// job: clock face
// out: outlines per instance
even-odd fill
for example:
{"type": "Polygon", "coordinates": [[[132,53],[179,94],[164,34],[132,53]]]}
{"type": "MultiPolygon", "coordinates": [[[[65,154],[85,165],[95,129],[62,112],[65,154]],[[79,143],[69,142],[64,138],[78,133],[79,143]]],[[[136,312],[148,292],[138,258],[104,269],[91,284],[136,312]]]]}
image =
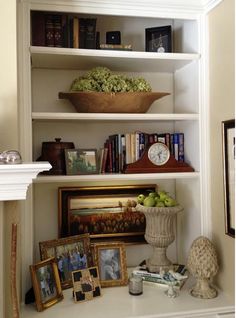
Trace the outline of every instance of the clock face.
{"type": "Polygon", "coordinates": [[[170,153],[169,148],[164,144],[159,142],[150,146],[150,147],[148,151],[148,157],[151,162],[155,165],[159,165],[157,166],[163,165],[168,161],[170,157],[170,153]]]}

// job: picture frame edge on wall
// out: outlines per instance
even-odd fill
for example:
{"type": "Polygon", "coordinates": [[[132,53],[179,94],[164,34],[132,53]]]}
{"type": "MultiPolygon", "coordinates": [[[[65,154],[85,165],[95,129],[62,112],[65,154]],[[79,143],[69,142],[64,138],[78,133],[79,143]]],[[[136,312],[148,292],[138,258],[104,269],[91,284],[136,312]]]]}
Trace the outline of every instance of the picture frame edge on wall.
{"type": "MultiPolygon", "coordinates": [[[[229,168],[230,162],[230,160],[235,160],[235,134],[232,143],[232,148],[233,148],[231,152],[228,148],[228,131],[231,129],[235,129],[235,119],[232,119],[228,120],[222,121],[222,135],[223,164],[223,169],[224,191],[224,208],[225,230],[225,234],[234,238],[235,238],[235,227],[234,229],[231,223],[232,219],[234,216],[234,212],[231,205],[230,200],[230,193],[234,195],[235,194],[234,189],[232,189],[230,182],[230,178],[232,178],[235,176],[231,176],[231,172],[229,168]],[[232,155],[230,159],[230,154],[232,155]]],[[[233,199],[235,205],[235,196],[233,199]]],[[[234,162],[232,165],[235,168],[234,162]]],[[[235,174],[235,169],[234,172],[235,174]]],[[[235,224],[235,219],[234,222],[235,224]]]]}

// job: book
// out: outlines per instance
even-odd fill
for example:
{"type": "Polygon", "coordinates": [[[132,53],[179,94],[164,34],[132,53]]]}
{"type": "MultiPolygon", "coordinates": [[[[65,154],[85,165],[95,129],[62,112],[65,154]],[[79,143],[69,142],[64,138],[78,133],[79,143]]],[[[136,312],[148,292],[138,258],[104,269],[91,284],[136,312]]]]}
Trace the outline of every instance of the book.
{"type": "Polygon", "coordinates": [[[73,28],[72,33],[73,31],[72,35],[73,33],[73,48],[79,48],[79,21],[78,17],[73,17],[73,28]]]}
{"type": "MultiPolygon", "coordinates": [[[[142,265],[135,268],[132,272],[132,274],[138,276],[142,277],[144,283],[150,283],[150,284],[162,287],[164,287],[168,288],[168,282],[161,277],[160,273],[153,273],[148,271],[146,267],[146,265],[142,265]]],[[[173,270],[179,274],[188,276],[188,272],[186,266],[181,264],[174,264],[173,266],[173,270]]],[[[175,286],[174,287],[178,289],[182,288],[182,287],[187,279],[184,279],[180,281],[177,281],[175,286]]]]}
{"type": "Polygon", "coordinates": [[[132,51],[132,45],[130,44],[100,44],[100,49],[107,50],[117,50],[132,51]]]}
{"type": "Polygon", "coordinates": [[[86,19],[84,18],[79,18],[79,48],[85,48],[85,44],[86,30],[86,19]]]}
{"type": "Polygon", "coordinates": [[[181,162],[184,162],[184,158],[185,160],[184,155],[184,135],[183,133],[179,133],[179,153],[178,155],[179,159],[177,159],[181,162]]]}
{"type": "Polygon", "coordinates": [[[85,28],[85,48],[88,49],[96,49],[96,19],[94,18],[88,18],[86,19],[85,28]]]}
{"type": "Polygon", "coordinates": [[[53,15],[51,14],[46,14],[45,17],[45,45],[49,47],[54,47],[54,38],[55,40],[54,33],[54,28],[53,15]]]}
{"type": "Polygon", "coordinates": [[[173,136],[173,146],[174,156],[177,161],[185,162],[184,161],[184,134],[182,133],[174,133],[173,136]]]}
{"type": "Polygon", "coordinates": [[[31,14],[31,42],[32,46],[45,46],[45,13],[40,11],[32,11],[31,14]]]}
{"type": "Polygon", "coordinates": [[[57,47],[62,47],[63,45],[63,35],[62,20],[62,16],[58,14],[54,14],[56,15],[53,15],[53,19],[54,37],[54,46],[57,47]]]}

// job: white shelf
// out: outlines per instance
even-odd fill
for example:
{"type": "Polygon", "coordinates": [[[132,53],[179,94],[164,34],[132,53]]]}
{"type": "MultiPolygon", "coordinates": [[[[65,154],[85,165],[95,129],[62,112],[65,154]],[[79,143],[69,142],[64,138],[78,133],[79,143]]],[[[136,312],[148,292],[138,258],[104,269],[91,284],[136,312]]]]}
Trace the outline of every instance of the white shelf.
{"type": "Polygon", "coordinates": [[[70,182],[79,182],[114,181],[147,181],[152,180],[175,179],[190,179],[199,177],[199,172],[183,172],[181,173],[151,173],[129,174],[105,174],[83,175],[72,175],[74,176],[56,175],[40,176],[34,180],[34,183],[52,183],[61,182],[65,183],[70,182]]]}
{"type": "Polygon", "coordinates": [[[0,165],[0,201],[18,200],[22,200],[26,199],[26,194],[29,184],[31,184],[33,179],[36,178],[37,174],[43,171],[50,170],[51,166],[48,162],[39,162],[35,163],[11,164],[6,164],[0,165]]]}
{"type": "Polygon", "coordinates": [[[31,46],[30,49],[32,65],[33,68],[67,69],[75,69],[86,70],[98,66],[105,66],[112,69],[112,71],[144,72],[174,72],[179,69],[192,62],[196,61],[200,58],[200,54],[194,53],[158,53],[148,52],[126,51],[95,50],[83,49],[62,48],[48,47],[41,47],[31,46]]]}
{"type": "Polygon", "coordinates": [[[46,310],[40,313],[36,311],[34,304],[27,305],[22,307],[21,314],[21,318],[31,318],[35,317],[48,318],[56,317],[60,318],[65,317],[75,318],[79,317],[94,318],[92,317],[101,318],[165,318],[169,317],[176,318],[187,318],[191,317],[206,318],[212,318],[220,316],[223,317],[233,317],[229,315],[234,313],[234,309],[233,302],[220,291],[218,297],[211,299],[199,299],[192,297],[189,293],[189,285],[187,281],[183,288],[181,289],[180,294],[177,298],[168,298],[164,293],[165,289],[154,286],[144,285],[143,294],[139,296],[133,296],[129,295],[127,286],[123,287],[103,288],[101,297],[97,297],[92,300],[79,303],[74,303],[72,296],[72,289],[63,290],[64,298],[61,302],[46,310]]]}
{"type": "Polygon", "coordinates": [[[199,114],[169,114],[165,113],[161,114],[150,113],[140,114],[128,113],[124,114],[116,113],[75,113],[62,113],[40,112],[32,112],[32,120],[43,121],[82,121],[86,120],[91,121],[95,120],[96,121],[117,121],[121,120],[124,121],[154,121],[158,120],[161,121],[179,121],[184,120],[184,121],[188,120],[192,121],[199,120],[199,114]]]}

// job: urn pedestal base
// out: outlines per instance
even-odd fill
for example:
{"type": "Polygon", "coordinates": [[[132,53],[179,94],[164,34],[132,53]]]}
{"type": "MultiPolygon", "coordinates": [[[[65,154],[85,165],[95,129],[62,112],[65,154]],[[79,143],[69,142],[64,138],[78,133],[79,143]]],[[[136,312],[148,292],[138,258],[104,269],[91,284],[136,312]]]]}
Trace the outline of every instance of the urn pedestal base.
{"type": "Polygon", "coordinates": [[[151,257],[146,260],[147,269],[151,272],[159,272],[161,268],[166,271],[173,268],[172,263],[167,257],[166,254],[167,247],[173,242],[175,238],[174,225],[174,220],[175,222],[177,212],[183,211],[183,208],[179,206],[171,207],[145,207],[141,205],[137,205],[136,209],[139,211],[144,213],[146,220],[145,239],[153,248],[153,253],[151,257]]]}

